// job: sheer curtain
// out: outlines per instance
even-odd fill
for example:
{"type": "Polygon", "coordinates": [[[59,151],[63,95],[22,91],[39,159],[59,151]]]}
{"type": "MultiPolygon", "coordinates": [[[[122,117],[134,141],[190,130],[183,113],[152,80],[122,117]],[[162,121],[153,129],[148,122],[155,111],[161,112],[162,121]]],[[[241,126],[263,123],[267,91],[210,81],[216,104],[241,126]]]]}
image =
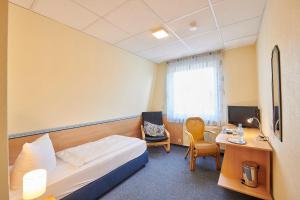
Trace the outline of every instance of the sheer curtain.
{"type": "Polygon", "coordinates": [[[200,116],[208,124],[220,124],[224,122],[223,93],[222,57],[220,52],[204,54],[176,60],[168,62],[167,73],[167,117],[169,121],[182,122],[188,117],[195,116],[200,116]]]}

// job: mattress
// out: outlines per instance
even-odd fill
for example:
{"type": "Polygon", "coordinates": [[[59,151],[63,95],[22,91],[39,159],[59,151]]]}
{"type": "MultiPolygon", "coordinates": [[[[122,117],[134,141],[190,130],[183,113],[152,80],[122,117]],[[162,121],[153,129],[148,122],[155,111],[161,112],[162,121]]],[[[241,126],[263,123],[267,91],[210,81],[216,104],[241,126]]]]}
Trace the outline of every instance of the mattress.
{"type": "MultiPolygon", "coordinates": [[[[128,145],[124,146],[121,148],[117,145],[112,145],[108,146],[109,152],[103,156],[96,159],[80,167],[77,167],[57,158],[57,165],[54,171],[48,175],[47,185],[47,189],[44,197],[51,195],[54,195],[57,199],[61,199],[84,186],[94,181],[110,172],[124,164],[134,159],[143,154],[146,150],[146,145],[145,141],[135,138],[126,137],[124,136],[115,135],[113,136],[108,136],[113,138],[117,143],[121,140],[127,140],[128,145]]],[[[22,199],[22,191],[10,191],[10,200],[18,200],[22,199]]]]}

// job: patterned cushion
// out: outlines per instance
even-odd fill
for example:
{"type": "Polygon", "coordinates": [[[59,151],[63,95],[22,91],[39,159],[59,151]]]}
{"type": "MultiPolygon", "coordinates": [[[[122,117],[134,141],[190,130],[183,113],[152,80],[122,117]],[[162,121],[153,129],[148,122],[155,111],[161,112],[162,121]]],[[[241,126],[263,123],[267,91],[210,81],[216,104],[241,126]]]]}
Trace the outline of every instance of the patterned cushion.
{"type": "Polygon", "coordinates": [[[164,136],[164,133],[165,129],[164,125],[159,125],[153,124],[147,121],[144,121],[144,126],[145,134],[152,137],[163,136],[164,136]]]}

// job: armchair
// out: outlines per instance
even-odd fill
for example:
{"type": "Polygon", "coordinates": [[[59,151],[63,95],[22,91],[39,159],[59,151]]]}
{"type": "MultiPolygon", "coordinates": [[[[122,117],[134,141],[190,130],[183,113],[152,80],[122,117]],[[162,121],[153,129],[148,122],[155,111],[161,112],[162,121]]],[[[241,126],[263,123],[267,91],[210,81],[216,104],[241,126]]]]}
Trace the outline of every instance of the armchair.
{"type": "Polygon", "coordinates": [[[197,117],[191,117],[193,118],[188,118],[186,121],[186,129],[188,129],[184,132],[188,135],[190,141],[190,145],[188,150],[187,155],[190,154],[190,170],[193,171],[195,170],[196,160],[197,157],[206,156],[212,156],[216,158],[216,169],[220,168],[219,164],[220,160],[220,154],[219,149],[216,144],[215,142],[207,142],[204,140],[204,136],[205,126],[204,122],[201,118],[197,117]]]}
{"type": "Polygon", "coordinates": [[[163,123],[162,112],[143,112],[142,115],[142,123],[141,127],[142,139],[146,141],[148,147],[163,146],[167,153],[171,152],[170,151],[170,134],[165,127],[164,131],[164,136],[157,136],[153,137],[146,134],[145,135],[144,124],[145,121],[149,122],[153,124],[159,125],[163,125],[163,123]]]}

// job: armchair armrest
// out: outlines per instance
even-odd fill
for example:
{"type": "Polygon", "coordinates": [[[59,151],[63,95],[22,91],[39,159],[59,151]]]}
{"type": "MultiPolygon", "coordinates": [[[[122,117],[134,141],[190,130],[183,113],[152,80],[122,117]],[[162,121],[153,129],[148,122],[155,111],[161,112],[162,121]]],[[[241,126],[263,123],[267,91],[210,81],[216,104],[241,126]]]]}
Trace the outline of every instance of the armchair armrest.
{"type": "Polygon", "coordinates": [[[188,135],[190,142],[190,147],[194,147],[195,145],[195,141],[191,133],[186,130],[184,132],[188,135]]]}
{"type": "MultiPolygon", "coordinates": [[[[167,137],[170,139],[170,135],[169,131],[165,128],[165,132],[167,137]]],[[[164,124],[164,126],[165,126],[165,125],[164,124]]]]}
{"type": "Polygon", "coordinates": [[[142,139],[145,140],[145,134],[144,129],[142,124],[141,127],[142,139]]]}
{"type": "Polygon", "coordinates": [[[205,131],[204,134],[204,141],[212,143],[215,143],[216,141],[216,137],[217,137],[219,133],[217,133],[213,131],[205,131]]]}
{"type": "Polygon", "coordinates": [[[205,132],[211,133],[214,134],[218,134],[214,131],[210,130],[205,130],[205,132]]]}
{"type": "Polygon", "coordinates": [[[215,143],[216,138],[221,131],[222,131],[222,127],[218,126],[206,126],[205,128],[204,137],[204,141],[211,143],[215,143]]]}

